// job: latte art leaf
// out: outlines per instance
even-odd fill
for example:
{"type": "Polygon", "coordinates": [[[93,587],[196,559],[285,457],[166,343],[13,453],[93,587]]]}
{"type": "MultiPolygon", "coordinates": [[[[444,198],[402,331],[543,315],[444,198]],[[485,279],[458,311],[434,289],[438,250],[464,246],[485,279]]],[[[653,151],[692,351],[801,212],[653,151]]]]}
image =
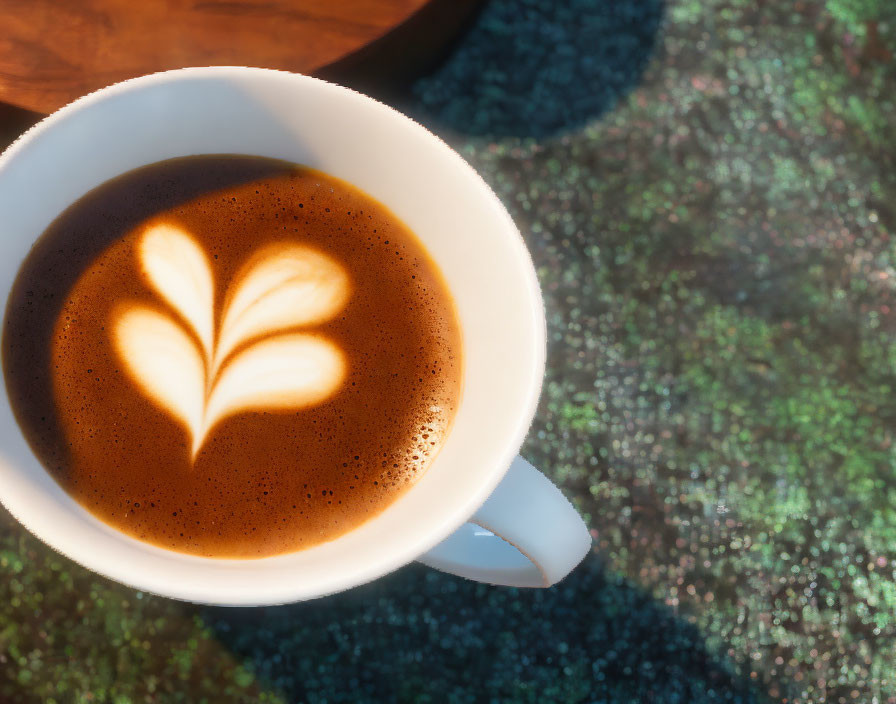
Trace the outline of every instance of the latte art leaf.
{"type": "Polygon", "coordinates": [[[348,278],[341,266],[329,257],[314,250],[296,245],[268,247],[252,257],[237,277],[222,317],[221,329],[215,351],[214,372],[229,354],[242,343],[257,336],[300,326],[305,326],[325,321],[337,313],[345,304],[349,291],[348,278]]]}
{"type": "Polygon", "coordinates": [[[200,351],[192,338],[174,318],[158,310],[140,305],[123,309],[117,316],[114,342],[129,372],[140,385],[145,394],[191,429],[200,428],[203,422],[203,407],[205,403],[205,365],[200,351]]]}
{"type": "Polygon", "coordinates": [[[216,381],[205,406],[205,433],[224,417],[255,408],[275,409],[300,407],[321,401],[334,392],[344,378],[344,363],[342,354],[333,344],[323,339],[304,334],[288,334],[265,339],[250,346],[233,357],[224,367],[216,381]]]}
{"type": "Polygon", "coordinates": [[[214,288],[211,268],[207,256],[191,237],[173,225],[161,224],[148,229],[141,240],[141,261],[145,273],[152,285],[164,300],[192,327],[202,344],[206,357],[210,356],[213,345],[213,306],[214,288]]]}
{"type": "Polygon", "coordinates": [[[139,255],[148,282],[171,312],[136,303],[120,307],[115,314],[112,337],[127,370],[146,395],[187,427],[191,437],[191,454],[195,458],[214,426],[228,416],[251,410],[297,408],[321,402],[337,391],[346,374],[343,353],[331,342],[319,336],[294,331],[298,327],[323,322],[335,316],[344,306],[349,295],[349,278],[341,264],[313,249],[291,244],[269,246],[254,256],[233,280],[217,337],[214,330],[214,282],[210,260],[188,233],[168,223],[149,227],[142,237],[139,255]]]}

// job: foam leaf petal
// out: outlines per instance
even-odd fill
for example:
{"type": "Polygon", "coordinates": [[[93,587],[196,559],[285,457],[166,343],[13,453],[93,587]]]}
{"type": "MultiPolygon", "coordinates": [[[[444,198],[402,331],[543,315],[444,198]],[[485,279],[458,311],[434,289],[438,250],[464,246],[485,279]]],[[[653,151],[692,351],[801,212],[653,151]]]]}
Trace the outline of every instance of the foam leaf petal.
{"type": "Polygon", "coordinates": [[[331,318],[344,306],[349,294],[349,278],[343,267],[331,258],[311,248],[289,244],[267,247],[252,258],[236,277],[231,287],[233,292],[226,304],[214,358],[212,373],[216,372],[222,361],[238,347],[261,335],[266,335],[298,326],[319,323],[331,318]]]}
{"type": "Polygon", "coordinates": [[[205,435],[222,419],[242,411],[293,408],[299,408],[323,401],[339,387],[345,375],[345,364],[343,356],[337,347],[324,339],[309,334],[285,334],[262,340],[240,352],[227,363],[214,386],[207,402],[202,432],[195,437],[194,454],[201,446],[205,435]]]}
{"type": "Polygon", "coordinates": [[[195,442],[196,434],[202,423],[205,391],[204,387],[205,371],[203,359],[192,337],[172,318],[152,308],[136,305],[121,312],[117,317],[113,334],[115,346],[130,374],[149,398],[169,412],[186,426],[195,442]]]}
{"type": "Polygon", "coordinates": [[[193,329],[203,346],[206,359],[211,359],[213,340],[213,306],[214,288],[212,271],[207,256],[190,235],[172,224],[164,223],[149,227],[143,235],[140,246],[140,256],[144,271],[152,285],[161,296],[193,329]]]}

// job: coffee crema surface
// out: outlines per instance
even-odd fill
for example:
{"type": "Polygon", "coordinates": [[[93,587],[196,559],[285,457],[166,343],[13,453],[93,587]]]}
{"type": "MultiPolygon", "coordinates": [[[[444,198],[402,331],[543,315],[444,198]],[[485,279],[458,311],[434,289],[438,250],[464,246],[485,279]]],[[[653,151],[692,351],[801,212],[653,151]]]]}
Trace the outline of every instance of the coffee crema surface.
{"type": "Polygon", "coordinates": [[[340,536],[382,511],[425,472],[445,440],[459,402],[462,378],[461,337],[451,296],[436,267],[412,232],[383,205],[346,183],[315,170],[264,158],[218,155],[168,160],[133,171],[95,188],[60,215],[35,244],[19,271],[7,308],[3,344],[4,373],[12,407],[30,446],[63,488],[95,515],[123,532],[162,547],[205,556],[251,558],[295,551],[340,536]]]}

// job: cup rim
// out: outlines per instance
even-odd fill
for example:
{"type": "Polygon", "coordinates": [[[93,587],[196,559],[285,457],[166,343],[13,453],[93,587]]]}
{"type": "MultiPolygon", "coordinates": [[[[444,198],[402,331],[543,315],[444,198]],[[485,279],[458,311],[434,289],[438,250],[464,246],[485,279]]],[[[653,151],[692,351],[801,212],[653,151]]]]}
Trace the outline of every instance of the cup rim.
{"type": "MultiPolygon", "coordinates": [[[[324,587],[307,590],[297,583],[290,588],[271,589],[248,594],[229,591],[226,585],[202,587],[149,583],[144,579],[132,578],[128,565],[115,564],[56,532],[48,530],[46,521],[39,521],[28,513],[28,498],[12,495],[4,488],[0,494],[0,501],[21,524],[47,545],[90,570],[140,590],[182,600],[224,605],[252,605],[273,604],[319,597],[347,589],[380,577],[414,560],[446,538],[472,516],[499,484],[525,438],[537,408],[546,363],[546,323],[543,301],[534,265],[521,234],[501,201],[476,170],[439,137],[403,113],[373,98],[346,87],[316,78],[279,70],[238,66],[210,66],[177,69],[150,74],[122,81],[82,96],[48,115],[21,135],[0,154],[0,173],[34,140],[64,121],[71,115],[111,97],[173,81],[243,75],[285,74],[295,80],[309,82],[329,90],[346,92],[382,111],[427,140],[440,152],[441,157],[455,162],[505,222],[503,236],[510,238],[519,255],[520,273],[525,281],[534,337],[530,342],[535,347],[524,402],[517,410],[512,432],[506,433],[502,442],[501,461],[485,470],[477,490],[456,503],[450,513],[451,518],[429,527],[413,540],[404,540],[403,547],[389,550],[389,556],[352,573],[333,577],[324,587]]],[[[136,543],[151,553],[160,552],[170,556],[217,563],[256,564],[283,557],[237,560],[193,556],[157,547],[130,537],[114,528],[101,524],[121,538],[136,543]]],[[[378,515],[388,513],[394,502],[378,515]]],[[[34,459],[45,473],[41,462],[34,459]]]]}

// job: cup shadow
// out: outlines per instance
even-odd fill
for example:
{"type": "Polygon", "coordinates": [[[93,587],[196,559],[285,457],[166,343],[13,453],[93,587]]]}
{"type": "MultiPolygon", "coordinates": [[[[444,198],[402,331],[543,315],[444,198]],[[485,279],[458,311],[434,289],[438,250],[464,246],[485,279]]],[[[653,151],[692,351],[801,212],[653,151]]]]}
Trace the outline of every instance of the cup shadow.
{"type": "Polygon", "coordinates": [[[607,112],[637,84],[655,48],[662,21],[665,0],[641,0],[637,2],[616,2],[604,0],[490,0],[477,16],[469,32],[459,40],[450,56],[434,71],[412,85],[413,102],[403,107],[440,131],[495,138],[504,136],[542,137],[573,129],[607,112]]]}
{"type": "Polygon", "coordinates": [[[280,692],[287,701],[343,701],[660,702],[698,704],[704,702],[765,702],[757,687],[735,673],[730,663],[712,654],[698,628],[624,579],[608,572],[593,554],[561,584],[549,590],[519,590],[478,584],[412,565],[375,582],[338,595],[311,602],[264,608],[203,608],[201,617],[221,641],[254,672],[261,683],[280,692]]]}

